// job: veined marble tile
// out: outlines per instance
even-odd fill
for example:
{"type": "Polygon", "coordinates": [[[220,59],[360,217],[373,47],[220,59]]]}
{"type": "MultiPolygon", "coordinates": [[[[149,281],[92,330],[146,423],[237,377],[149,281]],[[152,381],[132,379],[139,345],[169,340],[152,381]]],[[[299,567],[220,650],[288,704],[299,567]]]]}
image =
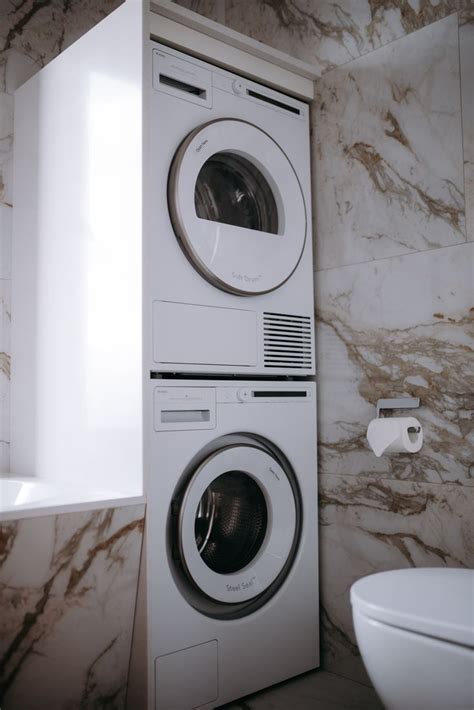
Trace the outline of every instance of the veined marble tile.
{"type": "Polygon", "coordinates": [[[372,2],[368,0],[342,0],[336,3],[331,0],[262,0],[250,3],[246,0],[226,0],[225,20],[228,26],[300,59],[313,64],[322,72],[329,70],[378,48],[449,15],[465,4],[465,0],[425,0],[418,2],[411,0],[392,0],[388,2],[372,2]]]}
{"type": "Polygon", "coordinates": [[[378,474],[384,477],[436,482],[455,481],[473,486],[474,415],[473,296],[474,243],[319,272],[315,276],[317,319],[317,348],[320,470],[324,473],[341,474],[378,474]],[[409,395],[421,397],[422,408],[412,413],[419,418],[424,430],[424,448],[417,454],[391,454],[377,458],[368,447],[366,432],[369,421],[375,417],[375,405],[378,398],[409,395]]]}
{"type": "Polygon", "coordinates": [[[316,84],[316,99],[312,115],[314,140],[315,257],[317,270],[465,242],[466,238],[464,212],[462,133],[459,79],[459,52],[457,16],[453,15],[330,73],[316,84]]]}
{"type": "Polygon", "coordinates": [[[322,601],[323,667],[364,681],[365,674],[359,657],[352,625],[352,616],[349,595],[351,585],[359,578],[379,571],[409,567],[474,567],[474,489],[455,485],[435,485],[402,481],[385,480],[374,476],[369,478],[323,475],[319,477],[320,538],[322,601]]]}
{"type": "MultiPolygon", "coordinates": [[[[0,92],[0,209],[3,202],[11,207],[12,201],[12,160],[13,138],[13,96],[0,92]]],[[[3,218],[1,224],[3,228],[3,218]]]]}
{"type": "Polygon", "coordinates": [[[177,4],[200,14],[210,19],[223,24],[225,23],[225,4],[226,0],[172,0],[177,4]]]}
{"type": "Polygon", "coordinates": [[[44,65],[121,4],[122,0],[82,0],[78,2],[65,3],[60,0],[51,0],[41,3],[34,0],[26,0],[20,3],[9,0],[4,0],[0,6],[0,90],[12,93],[22,83],[44,65]],[[15,67],[8,66],[15,62],[15,67]]]}
{"type": "Polygon", "coordinates": [[[464,162],[464,171],[466,215],[467,239],[474,241],[474,8],[459,14],[459,22],[460,51],[461,71],[461,85],[463,128],[464,162]]]}
{"type": "Polygon", "coordinates": [[[48,708],[75,708],[124,707],[144,517],[144,505],[138,505],[7,522],[0,525],[0,687],[3,691],[2,709],[6,710],[48,708]]]}

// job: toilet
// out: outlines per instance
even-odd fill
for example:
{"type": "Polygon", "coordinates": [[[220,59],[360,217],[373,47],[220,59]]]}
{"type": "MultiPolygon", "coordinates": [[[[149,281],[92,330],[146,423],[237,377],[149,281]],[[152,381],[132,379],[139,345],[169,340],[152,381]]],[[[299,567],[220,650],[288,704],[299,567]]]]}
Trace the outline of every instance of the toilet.
{"type": "Polygon", "coordinates": [[[357,641],[366,669],[377,692],[387,710],[472,710],[474,706],[474,571],[465,569],[437,568],[416,568],[390,571],[374,574],[361,579],[352,585],[351,592],[352,613],[357,641]]]}

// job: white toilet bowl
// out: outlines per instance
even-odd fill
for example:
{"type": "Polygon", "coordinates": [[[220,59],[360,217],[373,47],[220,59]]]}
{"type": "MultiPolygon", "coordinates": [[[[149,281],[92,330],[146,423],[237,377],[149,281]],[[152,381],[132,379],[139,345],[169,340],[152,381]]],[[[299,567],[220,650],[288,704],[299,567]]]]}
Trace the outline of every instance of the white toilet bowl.
{"type": "Polygon", "coordinates": [[[417,568],[392,571],[371,575],[356,582],[351,589],[351,601],[356,637],[364,663],[375,688],[387,710],[474,710],[474,571],[463,569],[438,568],[434,569],[417,568]]]}

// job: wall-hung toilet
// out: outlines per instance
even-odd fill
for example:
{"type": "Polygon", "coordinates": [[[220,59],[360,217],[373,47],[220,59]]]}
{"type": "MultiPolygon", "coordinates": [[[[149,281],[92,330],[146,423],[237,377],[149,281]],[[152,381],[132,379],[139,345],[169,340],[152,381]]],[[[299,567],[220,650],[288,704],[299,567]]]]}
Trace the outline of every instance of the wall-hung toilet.
{"type": "Polygon", "coordinates": [[[474,571],[463,569],[437,568],[417,568],[384,572],[368,576],[355,583],[351,589],[351,601],[356,638],[368,673],[387,710],[472,710],[474,706],[474,571]]]}

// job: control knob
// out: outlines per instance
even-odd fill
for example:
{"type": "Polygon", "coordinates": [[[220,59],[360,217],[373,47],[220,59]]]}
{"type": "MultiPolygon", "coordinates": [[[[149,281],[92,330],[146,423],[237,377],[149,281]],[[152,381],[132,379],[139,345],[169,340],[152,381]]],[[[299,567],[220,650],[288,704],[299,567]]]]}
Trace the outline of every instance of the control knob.
{"type": "Polygon", "coordinates": [[[233,82],[232,87],[235,94],[239,95],[243,95],[245,91],[245,87],[244,83],[240,80],[236,78],[233,82]]]}

